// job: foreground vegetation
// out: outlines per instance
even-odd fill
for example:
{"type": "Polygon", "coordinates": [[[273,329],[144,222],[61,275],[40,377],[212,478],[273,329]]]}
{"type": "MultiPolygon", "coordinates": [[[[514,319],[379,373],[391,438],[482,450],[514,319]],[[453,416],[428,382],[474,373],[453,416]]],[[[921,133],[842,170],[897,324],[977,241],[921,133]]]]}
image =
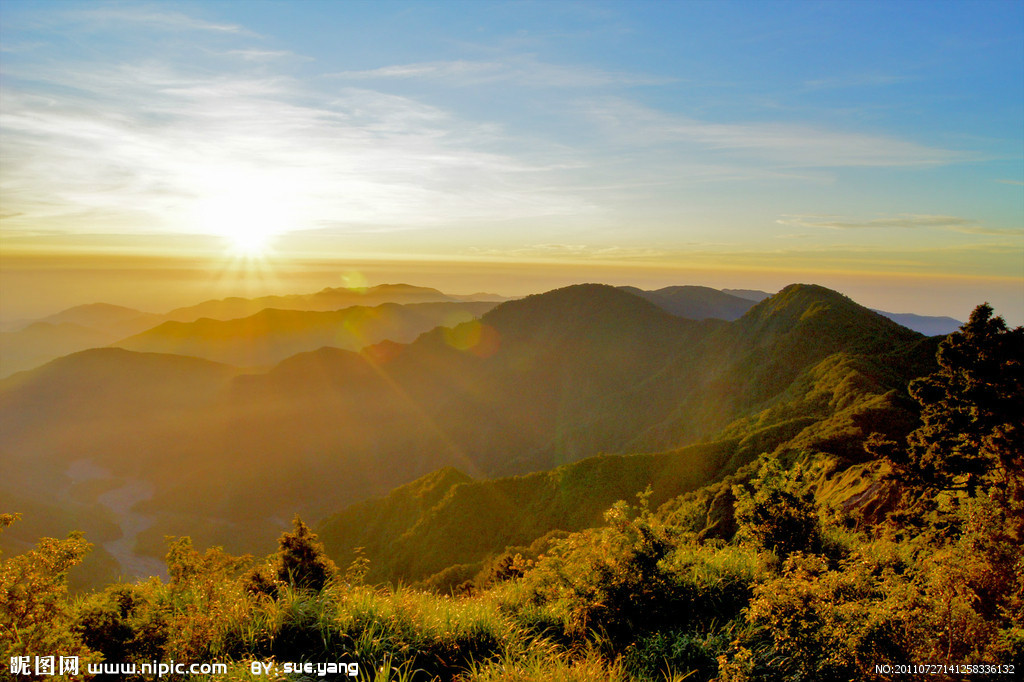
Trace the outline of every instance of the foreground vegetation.
{"type": "MultiPolygon", "coordinates": [[[[762,456],[713,486],[677,496],[653,509],[651,490],[609,507],[600,526],[558,535],[498,556],[454,594],[410,587],[367,584],[371,564],[360,555],[341,569],[328,557],[316,535],[299,518],[280,540],[278,553],[263,560],[232,556],[217,548],[197,550],[188,538],[172,539],[166,556],[170,579],[114,585],[90,594],[68,597],[65,573],[89,551],[82,536],[42,540],[35,550],[5,559],[0,570],[0,654],[2,658],[41,655],[80,656],[81,662],[230,661],[226,679],[251,679],[250,662],[359,662],[361,680],[813,680],[886,679],[876,664],[1000,664],[1024,671],[1024,553],[1024,329],[1010,330],[983,305],[962,329],[939,345],[938,371],[909,386],[921,418],[905,440],[876,436],[862,442],[870,482],[855,502],[829,507],[827,490],[839,480],[826,459],[809,450],[762,456]]],[[[972,674],[969,679],[1011,679],[1006,675],[972,674]]]]}

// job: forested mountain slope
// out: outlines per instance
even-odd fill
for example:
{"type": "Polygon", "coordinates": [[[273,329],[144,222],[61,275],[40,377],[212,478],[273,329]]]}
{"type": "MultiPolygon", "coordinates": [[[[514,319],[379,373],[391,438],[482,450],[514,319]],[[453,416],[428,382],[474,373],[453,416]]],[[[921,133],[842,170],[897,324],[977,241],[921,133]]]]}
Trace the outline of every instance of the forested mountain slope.
{"type": "Polygon", "coordinates": [[[138,541],[151,552],[159,552],[163,534],[191,534],[201,543],[222,543],[237,551],[258,549],[294,511],[315,519],[449,465],[476,479],[539,472],[599,454],[660,452],[715,438],[726,428],[734,438],[758,437],[768,442],[824,419],[858,419],[865,395],[888,403],[929,358],[920,336],[822,287],[794,285],[759,304],[737,321],[680,319],[629,292],[595,284],[571,287],[500,304],[477,320],[431,331],[409,344],[381,343],[360,353],[327,348],[290,357],[268,371],[243,374],[227,366],[174,355],[144,354],[115,349],[85,351],[0,382],[0,449],[5,461],[24,465],[11,485],[38,485],[43,469],[66,485],[75,485],[66,472],[77,462],[88,461],[118,479],[150,492],[132,508],[151,519],[138,541]]]}

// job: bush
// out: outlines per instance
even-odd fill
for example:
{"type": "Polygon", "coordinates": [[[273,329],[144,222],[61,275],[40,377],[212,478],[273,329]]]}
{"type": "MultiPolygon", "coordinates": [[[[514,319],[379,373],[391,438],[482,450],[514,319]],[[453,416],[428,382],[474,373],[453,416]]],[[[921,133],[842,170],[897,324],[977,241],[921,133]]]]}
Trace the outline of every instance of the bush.
{"type": "Polygon", "coordinates": [[[758,478],[751,482],[752,492],[739,485],[733,488],[736,499],[736,518],[742,536],[751,539],[757,546],[774,552],[783,560],[794,552],[819,552],[822,547],[822,537],[813,493],[804,489],[799,467],[784,472],[776,460],[766,460],[761,467],[758,478]]]}
{"type": "MultiPolygon", "coordinates": [[[[4,559],[0,564],[0,660],[7,671],[12,658],[43,655],[79,656],[81,668],[98,658],[82,641],[73,627],[73,615],[67,604],[67,572],[73,566],[81,562],[91,546],[78,532],[69,535],[65,540],[42,538],[34,549],[19,555],[4,559]]],[[[0,529],[6,528],[18,519],[18,515],[0,514],[0,529]]]]}

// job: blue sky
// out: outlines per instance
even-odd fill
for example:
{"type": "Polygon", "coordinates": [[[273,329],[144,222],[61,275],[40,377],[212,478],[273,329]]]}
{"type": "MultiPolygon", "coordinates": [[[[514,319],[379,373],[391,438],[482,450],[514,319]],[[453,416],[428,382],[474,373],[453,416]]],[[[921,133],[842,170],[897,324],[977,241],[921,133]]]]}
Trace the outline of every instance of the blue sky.
{"type": "Polygon", "coordinates": [[[0,195],[5,259],[43,253],[199,253],[266,249],[262,257],[521,264],[598,278],[614,270],[630,281],[773,287],[795,280],[893,295],[891,307],[966,317],[966,301],[991,300],[1010,317],[1024,318],[1024,2],[227,2],[5,2],[0,7],[0,195]],[[933,291],[963,293],[945,308],[925,299],[933,291]]]}

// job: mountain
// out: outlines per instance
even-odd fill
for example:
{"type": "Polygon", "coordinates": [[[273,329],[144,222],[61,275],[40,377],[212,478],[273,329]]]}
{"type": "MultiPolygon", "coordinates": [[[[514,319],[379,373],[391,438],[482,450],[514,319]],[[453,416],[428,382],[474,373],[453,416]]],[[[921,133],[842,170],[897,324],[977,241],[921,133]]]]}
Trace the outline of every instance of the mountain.
{"type": "Polygon", "coordinates": [[[233,298],[210,301],[160,315],[104,303],[76,306],[39,320],[27,321],[0,333],[0,378],[39,366],[66,354],[111,344],[140,351],[178,353],[241,365],[268,365],[292,354],[330,344],[354,349],[388,338],[408,341],[435,325],[455,323],[450,318],[436,319],[441,307],[425,314],[384,312],[377,320],[372,313],[361,319],[345,319],[340,322],[355,325],[352,329],[337,329],[329,317],[289,316],[280,311],[334,311],[358,305],[367,308],[389,304],[410,304],[445,302],[451,305],[472,304],[465,308],[474,317],[505,298],[495,294],[479,293],[463,296],[451,296],[434,289],[396,283],[363,289],[327,288],[314,294],[264,297],[255,299],[233,298]],[[249,321],[220,326],[212,322],[252,317],[249,321]],[[364,328],[370,332],[360,341],[364,328]],[[197,322],[194,328],[180,325],[197,322]]]}
{"type": "Polygon", "coordinates": [[[772,296],[771,293],[758,290],[742,289],[721,289],[722,293],[728,294],[740,298],[752,301],[756,303],[772,296]]]}
{"type": "MultiPolygon", "coordinates": [[[[475,577],[478,585],[499,558],[536,546],[553,533],[576,531],[601,524],[603,511],[618,499],[630,499],[650,486],[650,503],[656,506],[748,468],[760,452],[786,458],[821,456],[837,482],[819,484],[831,503],[842,506],[864,501],[864,438],[876,431],[900,438],[912,429],[916,419],[903,390],[910,378],[932,370],[935,344],[825,288],[795,284],[748,314],[731,328],[749,343],[740,343],[721,378],[741,395],[722,401],[713,390],[700,393],[718,405],[756,402],[759,395],[769,396],[723,429],[712,442],[654,454],[599,455],[543,472],[490,480],[474,480],[453,469],[443,469],[381,497],[356,503],[326,518],[318,527],[328,552],[342,565],[352,560],[358,547],[369,561],[371,581],[412,582],[446,590],[475,577]]],[[[719,512],[709,501],[708,524],[716,523],[719,512]]]]}
{"type": "Polygon", "coordinates": [[[354,306],[334,311],[319,311],[264,309],[249,317],[227,320],[204,318],[191,322],[168,321],[140,334],[119,341],[111,345],[135,351],[169,353],[198,357],[239,366],[269,366],[295,354],[327,346],[356,350],[386,340],[409,343],[420,334],[439,326],[453,326],[481,315],[497,304],[486,302],[444,302],[407,304],[387,303],[372,307],[354,306]]]}
{"type": "Polygon", "coordinates": [[[353,306],[373,306],[385,303],[403,303],[454,302],[462,299],[442,293],[436,289],[403,284],[384,284],[367,288],[326,288],[316,293],[278,296],[267,296],[250,299],[234,297],[208,301],[192,306],[175,309],[164,316],[167,321],[189,322],[204,318],[227,320],[251,316],[265,309],[324,311],[337,310],[353,306]]]}
{"type": "Polygon", "coordinates": [[[41,365],[61,356],[94,347],[104,346],[126,336],[148,328],[161,320],[158,316],[128,308],[106,304],[91,304],[75,307],[30,323],[17,330],[0,332],[0,378],[41,365]]]}
{"type": "MultiPolygon", "coordinates": [[[[23,437],[37,444],[40,438],[49,443],[64,431],[73,440],[79,429],[86,443],[88,431],[96,430],[94,423],[101,420],[129,421],[158,418],[169,411],[193,411],[203,409],[209,399],[238,371],[225,365],[181,356],[130,352],[122,349],[103,348],[83,351],[57,359],[39,368],[0,381],[0,431],[3,435],[4,451],[19,451],[23,437]]],[[[71,455],[77,449],[72,442],[58,448],[62,451],[69,445],[71,455]]],[[[117,439],[125,434],[115,434],[110,436],[117,439]]]]}
{"type": "Polygon", "coordinates": [[[117,338],[115,334],[69,322],[56,323],[42,322],[35,322],[22,329],[10,332],[0,332],[0,378],[6,377],[17,372],[39,366],[58,357],[89,348],[106,345],[117,338]]]}
{"type": "MultiPolygon", "coordinates": [[[[673,314],[692,319],[714,318],[728,320],[737,319],[754,305],[772,296],[769,292],[744,289],[727,289],[717,290],[706,287],[690,286],[674,286],[648,292],[631,286],[620,288],[645,298],[673,314]]],[[[920,315],[905,313],[893,313],[872,309],[876,313],[888,318],[907,328],[927,336],[948,335],[960,327],[962,322],[949,317],[920,315]]]]}
{"type": "Polygon", "coordinates": [[[69,323],[107,332],[114,335],[125,336],[147,329],[160,321],[160,316],[125,307],[103,303],[95,303],[73,307],[39,320],[41,322],[55,325],[69,323]]]}
{"type": "Polygon", "coordinates": [[[100,484],[123,491],[133,503],[114,511],[140,529],[132,540],[155,556],[162,554],[163,534],[191,534],[197,544],[222,544],[232,551],[261,551],[295,512],[316,519],[450,465],[477,480],[545,471],[601,454],[661,453],[725,437],[747,445],[722,454],[714,477],[742,465],[760,447],[775,449],[783,437],[842,451],[846,431],[867,428],[901,406],[896,398],[927,356],[922,337],[821,286],[793,285],[757,305],[736,321],[683,319],[630,292],[588,283],[507,302],[453,328],[435,328],[407,344],[383,342],[357,352],[329,347],[294,355],[266,371],[242,371],[202,359],[111,349],[74,354],[0,383],[0,454],[4,467],[21,466],[20,478],[37,483],[85,461],[105,472],[84,502],[97,502],[100,484]]]}
{"type": "Polygon", "coordinates": [[[707,287],[695,286],[673,286],[647,292],[634,287],[619,287],[622,289],[646,299],[674,315],[696,320],[711,318],[726,320],[736,320],[754,305],[753,301],[707,287]]]}
{"type": "Polygon", "coordinates": [[[878,313],[908,328],[928,336],[945,336],[957,330],[963,323],[951,317],[939,316],[925,316],[907,313],[892,313],[874,310],[878,313]]]}

